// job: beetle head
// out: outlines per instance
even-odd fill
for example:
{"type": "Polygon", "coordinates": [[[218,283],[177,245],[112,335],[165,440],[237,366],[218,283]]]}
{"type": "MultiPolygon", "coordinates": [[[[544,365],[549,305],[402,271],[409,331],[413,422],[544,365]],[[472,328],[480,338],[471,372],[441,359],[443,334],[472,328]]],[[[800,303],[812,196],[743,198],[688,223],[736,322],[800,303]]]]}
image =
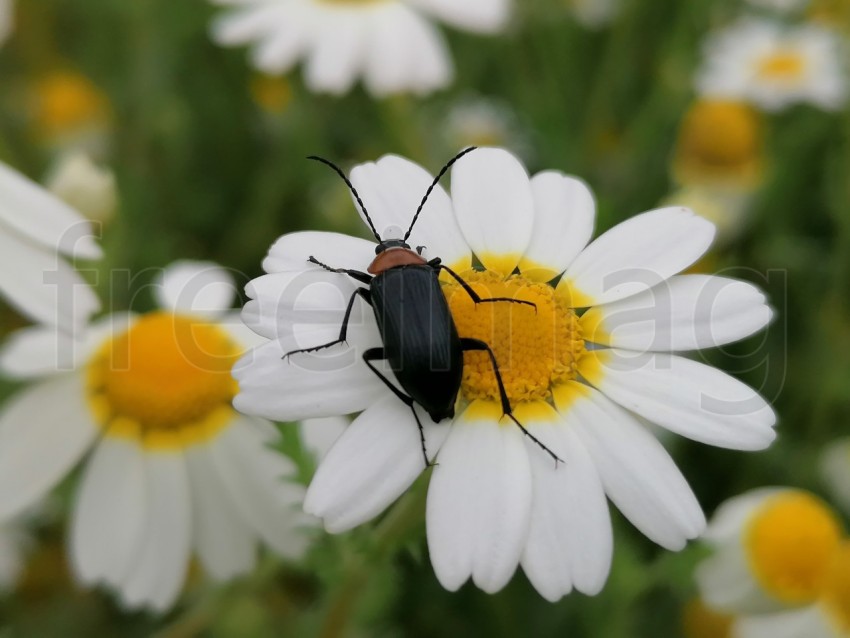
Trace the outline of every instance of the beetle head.
{"type": "Polygon", "coordinates": [[[375,251],[376,255],[380,254],[385,251],[389,249],[396,248],[400,248],[410,250],[410,246],[402,239],[388,239],[386,240],[382,240],[376,247],[375,251]]]}

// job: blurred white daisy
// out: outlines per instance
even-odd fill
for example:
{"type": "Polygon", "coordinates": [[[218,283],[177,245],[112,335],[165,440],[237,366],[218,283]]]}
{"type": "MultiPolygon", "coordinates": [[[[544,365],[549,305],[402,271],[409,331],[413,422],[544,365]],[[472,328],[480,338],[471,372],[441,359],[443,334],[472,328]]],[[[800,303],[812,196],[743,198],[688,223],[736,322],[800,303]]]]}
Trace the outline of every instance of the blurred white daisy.
{"type": "Polygon", "coordinates": [[[62,256],[95,260],[101,257],[101,250],[92,236],[92,225],[69,206],[12,168],[0,162],[0,294],[21,312],[37,321],[57,326],[69,331],[81,328],[89,317],[100,308],[100,304],[93,290],[62,256]]]}
{"type": "Polygon", "coordinates": [[[527,131],[523,129],[515,112],[506,104],[494,99],[483,97],[469,97],[453,104],[441,123],[439,128],[448,148],[465,148],[471,146],[502,146],[512,148],[516,154],[527,159],[533,153],[527,131]]]}
{"type": "Polygon", "coordinates": [[[798,11],[804,9],[810,2],[810,0],[747,0],[749,4],[755,7],[772,10],[781,13],[788,13],[798,11]]]}
{"type": "Polygon", "coordinates": [[[826,484],[836,502],[843,507],[846,512],[850,513],[850,438],[846,437],[835,441],[826,447],[821,458],[821,473],[826,484]]]}
{"type": "MultiPolygon", "coordinates": [[[[555,601],[575,588],[591,595],[603,587],[611,561],[612,535],[605,495],[649,538],[675,551],[703,532],[705,519],[691,489],[665,450],[633,413],[695,440],[736,449],[761,450],[773,441],[775,415],[758,393],[720,371],[666,351],[689,350],[741,339],[764,327],[772,317],[763,295],[750,284],[716,277],[675,276],[706,251],[714,234],[713,225],[681,208],[651,211],[621,224],[589,244],[596,216],[593,196],[583,182],[552,170],[530,178],[518,160],[501,149],[479,149],[458,162],[452,172],[452,197],[436,186],[409,240],[462,275],[481,297],[509,297],[533,302],[536,306],[503,303],[477,307],[456,283],[445,282],[444,291],[460,336],[482,339],[493,347],[516,418],[564,463],[557,463],[503,414],[491,363],[484,352],[466,352],[455,418],[436,424],[421,410],[427,454],[436,460],[427,501],[427,537],[435,573],[445,588],[456,591],[469,577],[483,590],[494,593],[508,582],[519,563],[544,597],[555,601]],[[484,269],[472,269],[474,252],[484,269]],[[580,316],[574,309],[594,306],[580,316]]],[[[382,344],[372,309],[357,303],[345,345],[282,359],[284,353],[337,339],[346,303],[358,285],[344,275],[327,272],[307,262],[310,256],[333,266],[365,270],[376,256],[373,242],[332,233],[304,232],[280,237],[263,264],[268,274],[250,282],[243,320],[267,340],[233,368],[241,389],[234,403],[240,411],[288,421],[360,412],[321,463],[308,491],[304,509],[322,518],[328,532],[343,532],[378,515],[411,485],[425,467],[414,414],[362,362],[363,351],[382,344]]],[[[395,155],[355,168],[350,176],[382,237],[393,237],[408,225],[432,178],[423,168],[395,155]]]]}
{"type": "Polygon", "coordinates": [[[300,58],[305,60],[304,76],[306,84],[312,91],[345,94],[361,76],[367,90],[375,96],[404,92],[425,94],[448,85],[452,81],[453,69],[449,52],[443,37],[431,20],[436,19],[463,30],[484,33],[498,32],[506,25],[510,9],[510,0],[342,0],[211,0],[217,4],[233,5],[233,9],[216,20],[212,28],[212,37],[222,45],[240,45],[256,42],[252,57],[254,65],[264,73],[279,74],[288,71],[300,58]]]}
{"type": "Polygon", "coordinates": [[[54,194],[91,220],[101,222],[109,222],[114,215],[117,207],[117,193],[115,176],[112,171],[95,164],[85,151],[75,151],[62,155],[46,180],[46,187],[54,194]]]}
{"type": "Polygon", "coordinates": [[[711,608],[738,615],[732,626],[732,635],[739,638],[846,638],[850,633],[850,543],[845,539],[838,516],[816,496],[802,490],[787,488],[762,488],[731,499],[719,508],[706,531],[705,538],[715,549],[714,554],[698,566],[696,576],[702,597],[711,608]]]}
{"type": "Polygon", "coordinates": [[[827,110],[838,110],[845,104],[848,92],[845,64],[845,43],[834,31],[812,24],[786,26],[767,20],[745,18],[710,37],[706,43],[704,65],[695,78],[697,89],[701,94],[714,98],[740,99],[749,101],[768,111],[778,111],[796,103],[807,102],[827,110]]]}
{"type": "Polygon", "coordinates": [[[668,206],[680,206],[699,211],[700,216],[715,224],[717,231],[716,246],[724,246],[741,237],[750,221],[753,196],[752,192],[712,185],[693,185],[676,190],[665,198],[661,204],[668,206]]]}
{"type": "Polygon", "coordinates": [[[4,43],[11,33],[14,27],[13,10],[12,0],[0,0],[0,46],[4,43]]]}
{"type": "Polygon", "coordinates": [[[575,19],[584,27],[590,29],[599,29],[605,27],[615,18],[621,7],[622,0],[567,0],[575,19]]]}
{"type": "Polygon", "coordinates": [[[8,401],[0,414],[0,520],[7,520],[47,493],[89,453],[74,506],[69,552],[74,574],[83,584],[105,584],[116,591],[127,608],[146,607],[163,612],[175,602],[182,588],[193,550],[210,577],[222,581],[253,568],[258,539],[284,556],[298,556],[306,545],[302,527],[308,520],[300,510],[303,488],[291,481],[295,468],[288,459],[268,447],[277,440],[277,431],[267,421],[237,414],[230,405],[237,386],[229,374],[232,364],[256,338],[228,309],[233,298],[233,284],[225,270],[210,263],[179,262],[168,268],[154,290],[163,309],[140,316],[113,315],[91,326],[84,341],[71,350],[46,328],[29,328],[14,334],[0,355],[0,366],[7,374],[24,379],[44,378],[8,401]]]}

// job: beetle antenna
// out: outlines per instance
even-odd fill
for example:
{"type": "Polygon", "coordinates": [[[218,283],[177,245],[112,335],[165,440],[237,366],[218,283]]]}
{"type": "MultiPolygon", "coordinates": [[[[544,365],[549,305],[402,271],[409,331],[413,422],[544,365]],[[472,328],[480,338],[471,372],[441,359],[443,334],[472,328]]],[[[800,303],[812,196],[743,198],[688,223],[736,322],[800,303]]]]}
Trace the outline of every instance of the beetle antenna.
{"type": "Polygon", "coordinates": [[[383,241],[377,231],[370,217],[364,204],[357,191],[342,169],[330,161],[318,156],[310,156],[306,159],[317,161],[328,166],[336,172],[345,183],[351,192],[363,213],[372,232],[380,244],[383,241]]]}
{"type": "Polygon", "coordinates": [[[448,162],[443,167],[437,175],[427,190],[414,216],[410,226],[403,239],[406,243],[414,227],[423,208],[432,192],[446,172],[461,158],[471,152],[478,148],[473,146],[460,152],[448,162]]]}

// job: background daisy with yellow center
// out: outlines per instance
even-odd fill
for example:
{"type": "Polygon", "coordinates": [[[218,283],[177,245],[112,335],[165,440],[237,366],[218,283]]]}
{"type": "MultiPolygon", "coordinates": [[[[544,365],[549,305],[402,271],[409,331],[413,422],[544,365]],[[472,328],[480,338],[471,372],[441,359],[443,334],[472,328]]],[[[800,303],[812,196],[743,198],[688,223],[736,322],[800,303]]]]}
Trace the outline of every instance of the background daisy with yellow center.
{"type": "MultiPolygon", "coordinates": [[[[492,304],[477,308],[462,289],[447,281],[444,290],[460,335],[486,340],[495,352],[516,417],[564,463],[557,463],[502,413],[492,369],[482,353],[467,353],[455,418],[434,425],[422,411],[428,455],[436,459],[427,500],[427,534],[432,564],[442,585],[453,591],[470,578],[486,592],[501,590],[520,564],[540,594],[553,601],[575,589],[592,595],[602,588],[610,566],[613,539],[605,495],[649,538],[674,551],[702,532],[705,521],[698,502],[668,454],[637,417],[642,417],[692,439],[732,449],[761,450],[773,441],[774,412],[755,391],[716,369],[670,353],[719,345],[745,337],[766,326],[772,315],[763,295],[749,283],[716,277],[675,275],[701,257],[715,235],[712,224],[679,207],[652,211],[626,221],[590,243],[595,219],[595,200],[584,182],[552,170],[530,177],[517,159],[501,149],[480,149],[461,159],[452,170],[451,195],[436,187],[408,241],[458,271],[482,297],[507,296],[536,304],[492,304]]],[[[283,360],[283,353],[336,340],[345,304],[357,285],[344,275],[326,272],[306,261],[311,256],[330,265],[365,270],[375,255],[375,243],[332,233],[306,232],[282,236],[271,249],[263,265],[268,274],[249,283],[244,321],[267,340],[233,368],[241,389],[234,403],[242,412],[288,421],[361,412],[323,459],[309,489],[304,509],[322,519],[329,532],[342,532],[375,517],[405,491],[424,468],[414,416],[361,361],[361,353],[381,344],[372,309],[356,306],[345,345],[283,360]]],[[[354,168],[350,176],[383,238],[407,227],[432,178],[423,168],[395,155],[354,168]]]]}
{"type": "Polygon", "coordinates": [[[727,501],[719,508],[708,527],[705,537],[715,550],[713,555],[698,566],[696,576],[702,597],[709,608],[734,616],[730,625],[730,635],[739,638],[844,638],[850,634],[850,541],[837,514],[815,495],[800,489],[778,488],[757,489],[727,501]]]}
{"type": "Polygon", "coordinates": [[[303,528],[310,520],[299,511],[304,489],[292,481],[296,467],[285,456],[269,448],[277,439],[275,427],[261,419],[239,415],[230,406],[237,387],[229,374],[233,361],[257,340],[229,310],[235,288],[227,272],[211,263],[178,262],[167,269],[153,288],[162,310],[138,316],[115,313],[91,325],[83,341],[64,340],[55,331],[34,327],[14,333],[0,354],[0,367],[9,376],[36,381],[8,402],[0,413],[0,520],[8,520],[39,499],[62,480],[83,459],[85,468],[76,491],[69,541],[70,563],[79,582],[104,585],[116,591],[125,606],[166,610],[180,594],[193,552],[211,577],[223,581],[254,567],[258,540],[284,556],[299,556],[307,543],[303,528]]]}
{"type": "Polygon", "coordinates": [[[462,3],[451,0],[247,0],[214,0],[217,4],[232,5],[234,10],[219,17],[212,27],[213,38],[220,44],[239,45],[256,42],[252,55],[253,64],[264,73],[277,74],[288,71],[300,59],[305,59],[304,82],[312,91],[339,94],[347,93],[359,77],[363,78],[365,88],[376,97],[402,92],[426,94],[448,85],[454,73],[449,50],[442,35],[431,21],[435,19],[463,30],[481,33],[494,33],[502,30],[508,21],[511,0],[468,0],[462,3]]]}
{"type": "Polygon", "coordinates": [[[848,95],[848,81],[846,63],[847,42],[835,32],[813,23],[794,26],[786,26],[771,20],[746,17],[711,35],[706,41],[704,62],[695,79],[697,91],[703,96],[727,99],[742,99],[768,111],[779,111],[798,103],[809,103],[825,110],[838,110],[846,103],[848,95]]]}

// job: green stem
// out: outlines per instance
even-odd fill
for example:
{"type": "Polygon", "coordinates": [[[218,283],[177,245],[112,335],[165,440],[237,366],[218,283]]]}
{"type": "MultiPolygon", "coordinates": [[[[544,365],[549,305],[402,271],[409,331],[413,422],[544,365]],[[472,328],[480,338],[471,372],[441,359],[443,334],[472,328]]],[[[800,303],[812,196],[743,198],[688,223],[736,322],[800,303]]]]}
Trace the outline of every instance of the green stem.
{"type": "Polygon", "coordinates": [[[350,624],[350,620],[360,597],[367,589],[366,585],[370,574],[376,563],[390,559],[399,546],[403,545],[410,533],[422,524],[423,515],[427,491],[425,481],[419,481],[395,506],[374,530],[373,539],[373,553],[367,557],[352,557],[349,570],[331,603],[323,626],[319,634],[320,638],[341,638],[350,624]]]}

